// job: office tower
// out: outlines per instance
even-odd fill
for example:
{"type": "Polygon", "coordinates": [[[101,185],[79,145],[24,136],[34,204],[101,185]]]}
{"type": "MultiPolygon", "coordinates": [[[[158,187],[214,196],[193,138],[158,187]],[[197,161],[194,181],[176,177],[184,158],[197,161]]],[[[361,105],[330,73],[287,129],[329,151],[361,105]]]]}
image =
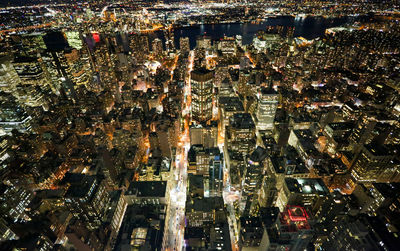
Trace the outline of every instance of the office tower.
{"type": "Polygon", "coordinates": [[[66,60],[65,65],[68,77],[75,85],[85,85],[87,88],[92,80],[92,73],[88,55],[84,54],[79,51],[75,49],[70,50],[72,51],[65,51],[64,55],[66,60]]]}
{"type": "Polygon", "coordinates": [[[201,145],[192,145],[188,153],[188,160],[189,164],[188,169],[188,173],[198,175],[202,175],[204,179],[204,197],[211,197],[222,196],[223,174],[223,156],[220,152],[219,148],[206,148],[201,145]]]}
{"type": "Polygon", "coordinates": [[[215,77],[216,75],[216,80],[219,79],[219,81],[216,81],[216,83],[219,87],[218,91],[218,95],[219,97],[234,96],[236,95],[233,89],[232,82],[230,81],[228,76],[223,76],[229,74],[228,69],[224,67],[217,67],[215,77]]]}
{"type": "Polygon", "coordinates": [[[2,218],[0,218],[0,242],[1,242],[9,240],[13,240],[17,239],[17,235],[12,231],[8,225],[8,223],[2,218]]]}
{"type": "Polygon", "coordinates": [[[196,49],[202,49],[206,50],[211,49],[211,37],[207,36],[198,36],[196,39],[196,49]]]}
{"type": "Polygon", "coordinates": [[[337,151],[342,150],[347,150],[347,149],[349,142],[346,140],[349,136],[354,127],[354,123],[352,122],[342,122],[338,123],[328,123],[325,127],[323,132],[326,139],[322,142],[326,142],[325,145],[324,150],[330,154],[332,155],[336,154],[337,151]]]}
{"type": "Polygon", "coordinates": [[[207,148],[217,147],[218,131],[218,127],[216,121],[212,121],[209,125],[191,125],[189,129],[190,140],[190,144],[192,145],[196,145],[200,144],[207,148]]]}
{"type": "Polygon", "coordinates": [[[313,219],[306,209],[300,206],[294,205],[285,207],[280,213],[278,208],[261,208],[260,219],[262,223],[261,231],[262,235],[258,250],[306,250],[312,239],[315,232],[312,225],[313,219]]]}
{"type": "Polygon", "coordinates": [[[248,92],[248,84],[250,81],[251,76],[251,72],[247,69],[243,70],[242,69],[239,73],[239,76],[237,89],[240,95],[247,96],[248,92]]]}
{"type": "Polygon", "coordinates": [[[157,126],[157,131],[156,131],[159,143],[159,146],[163,156],[166,157],[170,158],[171,157],[171,153],[172,145],[170,140],[169,139],[169,127],[161,124],[157,126]]]}
{"type": "Polygon", "coordinates": [[[17,73],[12,64],[12,58],[8,56],[4,56],[0,58],[0,90],[4,92],[11,93],[15,92],[16,91],[16,87],[21,81],[17,73]]]}
{"type": "Polygon", "coordinates": [[[264,161],[267,156],[267,153],[265,149],[261,147],[257,147],[250,155],[247,159],[246,167],[243,174],[244,178],[244,184],[242,190],[242,199],[245,204],[245,209],[244,207],[243,215],[256,215],[259,205],[258,194],[262,184],[265,172],[264,167],[264,161]]]}
{"type": "Polygon", "coordinates": [[[182,54],[188,53],[190,50],[189,37],[181,37],[179,42],[180,44],[180,50],[182,54]]]}
{"type": "Polygon", "coordinates": [[[338,215],[347,213],[348,207],[348,199],[347,195],[344,195],[337,191],[333,191],[328,197],[328,199],[324,202],[320,208],[314,215],[314,219],[319,223],[324,224],[328,230],[329,232],[335,225],[336,224],[340,224],[336,221],[338,215]]]}
{"type": "Polygon", "coordinates": [[[291,130],[288,141],[289,145],[294,147],[306,165],[310,168],[314,165],[320,164],[323,158],[321,153],[317,151],[317,150],[314,144],[316,140],[315,135],[311,130],[307,129],[308,130],[291,130]]]}
{"type": "Polygon", "coordinates": [[[336,224],[332,230],[328,233],[328,237],[322,245],[322,249],[330,251],[337,250],[394,250],[398,249],[398,237],[394,236],[398,234],[390,233],[382,221],[376,217],[369,217],[362,215],[355,217],[351,217],[347,215],[339,215],[337,221],[340,224],[336,224]]]}
{"type": "Polygon", "coordinates": [[[195,198],[189,197],[186,203],[185,213],[187,221],[184,234],[185,244],[188,250],[232,250],[231,246],[231,242],[227,215],[224,209],[223,199],[221,197],[207,198],[195,198]]]}
{"type": "Polygon", "coordinates": [[[36,32],[35,33],[31,33],[19,35],[15,35],[11,36],[13,41],[15,42],[19,41],[21,48],[18,49],[18,53],[19,52],[25,56],[30,56],[35,55],[38,53],[42,52],[47,49],[43,37],[46,33],[36,32]]]}
{"type": "Polygon", "coordinates": [[[167,202],[166,198],[168,197],[167,190],[167,181],[138,181],[136,182],[131,182],[127,190],[124,195],[128,205],[133,205],[142,206],[150,205],[155,212],[160,215],[160,218],[164,219],[167,206],[167,202]]]}
{"type": "MultiPolygon", "coordinates": [[[[364,145],[360,148],[360,152],[356,160],[353,165],[351,172],[351,175],[355,183],[358,182],[374,182],[378,180],[382,174],[388,171],[387,169],[395,171],[395,163],[393,160],[395,157],[395,152],[391,151],[388,147],[384,146],[380,146],[375,144],[367,144],[369,145],[364,145]]],[[[390,182],[390,180],[382,180],[379,182],[390,182]]]]}
{"type": "Polygon", "coordinates": [[[277,182],[275,177],[273,177],[265,176],[261,186],[261,189],[259,197],[259,203],[261,207],[270,207],[275,205],[277,198],[278,195],[277,182]]]}
{"type": "Polygon", "coordinates": [[[212,197],[220,197],[222,196],[223,186],[223,181],[224,177],[223,168],[224,164],[223,163],[223,155],[220,153],[218,148],[215,148],[211,157],[209,165],[208,184],[209,196],[212,197]]]}
{"type": "Polygon", "coordinates": [[[282,210],[288,205],[301,205],[305,207],[313,214],[317,213],[320,209],[322,204],[327,200],[329,195],[329,191],[322,179],[316,178],[285,178],[283,184],[282,188],[279,194],[277,201],[277,206],[282,210]]]}
{"type": "Polygon", "coordinates": [[[102,219],[108,207],[109,195],[106,189],[106,182],[95,176],[91,176],[79,174],[74,174],[63,179],[72,185],[68,189],[65,195],[65,201],[67,206],[76,218],[84,222],[89,229],[94,229],[98,227],[103,223],[102,219]]]}
{"type": "Polygon", "coordinates": [[[132,55],[134,56],[138,63],[143,63],[148,55],[150,48],[148,37],[145,35],[141,35],[133,34],[135,35],[131,35],[130,46],[131,52],[132,50],[132,55]]]}
{"type": "Polygon", "coordinates": [[[243,39],[241,35],[236,35],[235,40],[237,45],[240,47],[242,46],[242,43],[243,39]]]}
{"type": "Polygon", "coordinates": [[[234,97],[228,96],[222,96],[224,97],[219,97],[218,102],[220,118],[220,124],[222,129],[222,133],[225,133],[226,126],[230,125],[229,124],[229,120],[234,114],[239,113],[243,113],[244,111],[244,107],[242,102],[239,97],[235,96],[234,97]]]}
{"type": "Polygon", "coordinates": [[[157,56],[162,56],[163,50],[163,46],[162,41],[158,38],[157,38],[153,40],[152,45],[152,50],[154,55],[157,56]]]}
{"type": "Polygon", "coordinates": [[[236,53],[236,42],[234,38],[232,37],[223,37],[225,38],[221,38],[218,42],[218,44],[217,48],[224,54],[231,55],[235,55],[236,53]]]}
{"type": "Polygon", "coordinates": [[[350,135],[349,137],[349,141],[352,147],[353,151],[353,152],[358,153],[360,150],[363,144],[366,144],[372,137],[372,132],[377,122],[373,117],[370,117],[366,115],[362,116],[361,116],[357,122],[356,126],[353,131],[350,135]]]}
{"type": "Polygon", "coordinates": [[[260,245],[262,240],[264,231],[263,230],[262,222],[260,218],[261,217],[253,216],[242,216],[244,217],[240,217],[238,225],[239,233],[239,244],[240,250],[247,251],[255,250],[259,250],[260,245]]]}
{"type": "Polygon", "coordinates": [[[272,130],[274,127],[274,123],[275,115],[278,104],[279,97],[277,92],[271,88],[267,88],[261,87],[261,90],[259,94],[257,111],[256,115],[257,121],[256,123],[258,130],[272,130]]]}
{"type": "Polygon", "coordinates": [[[48,89],[53,88],[49,74],[43,64],[41,58],[31,57],[16,57],[13,62],[13,66],[19,77],[21,82],[17,87],[17,91],[13,94],[18,100],[21,104],[29,106],[47,106],[45,99],[42,92],[48,89]]]}
{"type": "Polygon", "coordinates": [[[230,150],[237,151],[245,155],[249,153],[255,149],[255,125],[253,119],[249,113],[237,113],[230,117],[229,125],[226,127],[225,138],[225,147],[230,150]]]}
{"type": "Polygon", "coordinates": [[[191,106],[193,119],[199,122],[206,122],[212,119],[213,98],[213,92],[214,72],[208,70],[204,68],[199,68],[191,71],[191,88],[192,102],[191,106]]]}
{"type": "Polygon", "coordinates": [[[34,197],[32,192],[23,188],[12,185],[8,185],[0,184],[0,201],[1,205],[0,212],[3,218],[8,218],[12,221],[15,222],[19,220],[25,220],[29,219],[28,215],[26,211],[27,207],[34,197]]]}
{"type": "MultiPolygon", "coordinates": [[[[100,78],[101,86],[116,91],[117,87],[117,80],[115,70],[115,56],[112,52],[111,46],[112,42],[106,37],[105,37],[97,43],[95,48],[92,53],[93,57],[94,67],[94,71],[97,72],[100,78]]],[[[64,60],[64,55],[62,62],[67,65],[66,57],[64,60]]]]}
{"type": "Polygon", "coordinates": [[[164,36],[166,39],[166,43],[165,41],[166,46],[166,50],[167,52],[174,51],[175,49],[175,44],[174,33],[169,30],[169,29],[164,31],[164,36]]]}
{"type": "Polygon", "coordinates": [[[229,172],[230,181],[231,189],[237,191],[241,191],[243,184],[244,175],[243,175],[246,165],[246,161],[244,156],[240,152],[236,151],[232,151],[228,149],[226,153],[224,158],[226,167],[229,172]]]}
{"type": "Polygon", "coordinates": [[[223,170],[219,170],[219,166],[222,166],[222,155],[219,150],[220,149],[215,147],[213,148],[206,148],[202,145],[192,145],[188,153],[188,160],[189,164],[188,169],[188,173],[205,176],[207,179],[210,175],[210,171],[214,178],[221,178],[220,174],[223,170]],[[214,170],[210,170],[211,167],[214,170]]]}
{"type": "Polygon", "coordinates": [[[83,46],[80,32],[74,31],[69,31],[65,32],[65,34],[67,41],[70,47],[74,48],[78,50],[80,50],[83,46]]]}
{"type": "Polygon", "coordinates": [[[12,130],[17,130],[20,132],[29,132],[32,128],[32,117],[26,113],[26,112],[21,106],[17,104],[14,97],[10,94],[0,93],[0,135],[5,134],[11,134],[12,130]]]}

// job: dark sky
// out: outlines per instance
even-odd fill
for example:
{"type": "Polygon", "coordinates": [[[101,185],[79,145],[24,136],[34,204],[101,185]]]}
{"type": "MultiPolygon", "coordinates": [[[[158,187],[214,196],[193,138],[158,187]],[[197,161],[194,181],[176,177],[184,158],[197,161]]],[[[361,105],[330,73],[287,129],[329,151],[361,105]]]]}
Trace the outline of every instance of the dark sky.
{"type": "Polygon", "coordinates": [[[26,6],[38,4],[58,3],[71,3],[78,2],[80,1],[72,0],[0,0],[0,5],[1,7],[10,6],[26,6]]]}

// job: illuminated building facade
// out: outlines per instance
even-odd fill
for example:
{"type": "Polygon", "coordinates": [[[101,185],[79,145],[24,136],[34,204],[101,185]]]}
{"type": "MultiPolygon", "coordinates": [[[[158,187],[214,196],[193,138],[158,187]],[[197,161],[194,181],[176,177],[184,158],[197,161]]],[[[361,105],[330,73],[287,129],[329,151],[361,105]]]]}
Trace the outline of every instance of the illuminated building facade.
{"type": "Polygon", "coordinates": [[[192,115],[193,119],[199,122],[206,122],[212,119],[213,96],[214,72],[208,70],[204,68],[200,68],[192,71],[191,74],[191,88],[192,102],[191,106],[192,110],[192,115]]]}
{"type": "Polygon", "coordinates": [[[216,123],[211,122],[210,125],[192,125],[189,129],[190,141],[191,145],[196,145],[200,144],[207,148],[217,147],[218,131],[218,127],[216,123]]]}
{"type": "Polygon", "coordinates": [[[251,152],[251,151],[255,149],[255,125],[253,119],[249,113],[235,113],[230,119],[229,124],[226,128],[225,139],[225,146],[229,149],[239,152],[243,154],[247,154],[251,152]]]}
{"type": "MultiPolygon", "coordinates": [[[[396,175],[397,174],[394,160],[395,156],[393,151],[392,153],[387,147],[377,145],[369,144],[361,146],[361,151],[356,160],[351,171],[351,175],[355,182],[374,182],[380,179],[383,174],[388,171],[387,169],[392,170],[392,173],[396,175]]],[[[389,174],[389,179],[393,178],[389,174]]],[[[391,181],[387,180],[385,181],[391,181]]]]}
{"type": "Polygon", "coordinates": [[[283,185],[278,197],[277,202],[277,206],[282,210],[288,205],[302,205],[307,208],[308,208],[310,212],[314,214],[320,210],[323,203],[327,200],[329,195],[329,191],[322,179],[314,178],[285,178],[283,185]]]}
{"type": "Polygon", "coordinates": [[[264,161],[267,156],[267,153],[263,147],[257,147],[250,155],[247,159],[247,164],[243,174],[244,178],[244,183],[242,193],[242,200],[244,200],[245,206],[243,213],[245,215],[256,215],[259,206],[258,194],[261,188],[263,182],[265,171],[264,165],[264,161]]]}
{"type": "Polygon", "coordinates": [[[261,88],[258,104],[257,113],[256,118],[257,116],[257,126],[258,130],[272,130],[273,128],[276,110],[277,109],[279,97],[277,92],[273,89],[261,88]]]}
{"type": "Polygon", "coordinates": [[[179,42],[180,46],[180,51],[183,53],[188,53],[190,50],[189,37],[181,37],[179,42]]]}

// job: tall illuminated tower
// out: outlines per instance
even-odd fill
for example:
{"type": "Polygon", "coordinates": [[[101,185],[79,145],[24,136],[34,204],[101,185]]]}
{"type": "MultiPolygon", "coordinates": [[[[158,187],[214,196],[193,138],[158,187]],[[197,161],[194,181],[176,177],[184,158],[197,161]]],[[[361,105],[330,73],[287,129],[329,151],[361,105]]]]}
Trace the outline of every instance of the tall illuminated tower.
{"type": "Polygon", "coordinates": [[[259,95],[259,99],[257,113],[256,115],[257,119],[257,126],[259,130],[269,130],[273,129],[273,125],[275,117],[275,115],[278,103],[278,98],[279,100],[278,94],[274,89],[270,88],[262,88],[259,95]]]}
{"type": "Polygon", "coordinates": [[[212,101],[214,76],[214,72],[208,70],[204,68],[200,68],[192,71],[191,74],[191,84],[192,106],[192,113],[193,119],[199,122],[206,122],[212,119],[212,108],[213,106],[212,101]]]}

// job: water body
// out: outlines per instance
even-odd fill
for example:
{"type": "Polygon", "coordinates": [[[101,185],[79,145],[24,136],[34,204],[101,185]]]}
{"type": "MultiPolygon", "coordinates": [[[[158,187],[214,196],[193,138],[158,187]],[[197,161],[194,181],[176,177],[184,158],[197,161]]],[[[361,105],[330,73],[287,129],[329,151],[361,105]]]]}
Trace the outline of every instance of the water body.
{"type": "MultiPolygon", "coordinates": [[[[196,37],[200,35],[207,35],[212,37],[212,39],[218,39],[224,36],[230,36],[241,35],[243,40],[243,44],[250,44],[252,41],[256,33],[261,30],[265,30],[267,26],[274,26],[295,27],[294,37],[301,36],[307,39],[313,39],[322,36],[328,28],[340,26],[353,23],[356,21],[368,19],[368,17],[348,17],[332,18],[314,17],[296,18],[289,16],[282,16],[278,17],[270,18],[263,22],[257,23],[242,23],[220,24],[208,24],[197,26],[179,28],[174,30],[174,37],[177,48],[179,48],[179,39],[182,37],[189,37],[191,50],[196,46],[196,37]]],[[[164,35],[161,30],[150,35],[150,41],[157,37],[165,41],[164,35]]]]}

